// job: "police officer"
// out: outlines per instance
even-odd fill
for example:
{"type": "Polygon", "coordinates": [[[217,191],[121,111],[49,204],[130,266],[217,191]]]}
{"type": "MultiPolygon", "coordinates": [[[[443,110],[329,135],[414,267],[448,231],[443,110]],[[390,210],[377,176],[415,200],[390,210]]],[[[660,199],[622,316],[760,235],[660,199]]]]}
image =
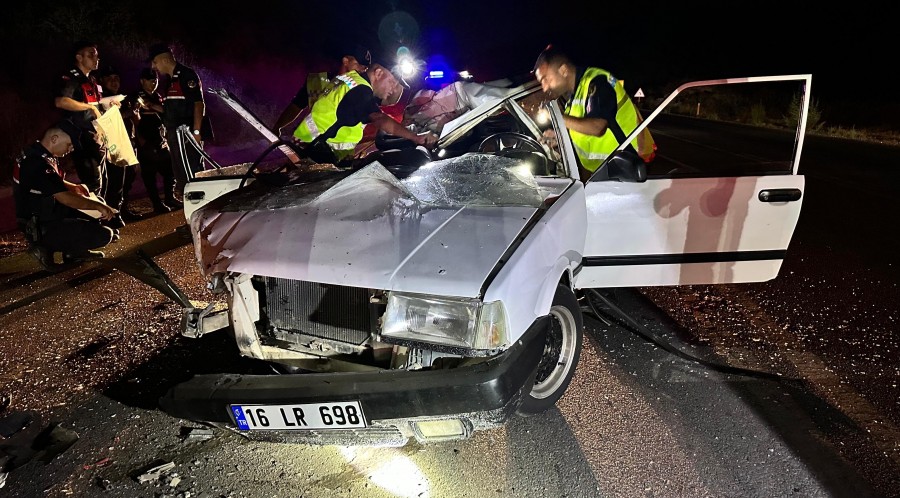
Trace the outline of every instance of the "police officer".
{"type": "Polygon", "coordinates": [[[152,69],[169,77],[168,85],[163,94],[163,120],[166,130],[166,137],[172,161],[172,166],[176,181],[175,190],[176,199],[182,196],[186,182],[193,179],[194,173],[203,170],[201,150],[204,140],[212,139],[212,130],[205,112],[205,104],[201,79],[193,69],[177,62],[169,46],[164,44],[157,44],[150,47],[149,60],[152,69]],[[183,149],[177,138],[177,127],[187,125],[194,143],[185,143],[183,149]]]}
{"type": "Polygon", "coordinates": [[[94,250],[110,243],[116,236],[114,230],[101,223],[116,217],[117,211],[93,196],[85,184],[75,184],[64,179],[64,174],[59,167],[58,159],[78,148],[73,144],[72,137],[79,137],[83,131],[68,120],[47,129],[40,140],[25,149],[17,159],[13,173],[13,192],[18,226],[29,242],[31,252],[46,270],[56,268],[54,253],[61,252],[63,262],[81,261],[102,258],[105,254],[94,250]],[[94,213],[95,218],[80,210],[94,213]]]}
{"type": "MultiPolygon", "coordinates": [[[[107,149],[100,134],[94,128],[93,121],[101,115],[100,103],[101,93],[97,80],[91,72],[99,68],[99,56],[96,42],[80,41],[74,44],[73,49],[76,63],[75,67],[64,73],[57,82],[58,86],[54,102],[56,107],[62,110],[66,121],[74,124],[81,133],[74,139],[75,149],[72,155],[72,161],[80,181],[87,186],[88,190],[105,200],[109,183],[107,170],[108,160],[107,149]]],[[[104,222],[111,228],[117,230],[125,225],[122,219],[117,212],[115,217],[104,222]]]]}
{"type": "Polygon", "coordinates": [[[92,122],[101,115],[100,102],[101,94],[96,78],[90,73],[99,67],[99,56],[96,43],[89,41],[78,41],[74,46],[75,67],[63,73],[57,82],[57,90],[54,105],[63,111],[64,118],[75,124],[81,131],[80,135],[75,139],[80,145],[72,155],[72,160],[77,174],[82,183],[86,185],[91,192],[103,197],[107,176],[106,148],[100,142],[92,122]]]}
{"type": "Polygon", "coordinates": [[[299,117],[305,117],[316,100],[323,95],[331,85],[331,80],[337,75],[343,74],[352,70],[362,74],[371,62],[371,54],[369,50],[359,45],[341,57],[341,64],[337,72],[317,72],[309,73],[305,83],[299,90],[288,105],[277,118],[273,129],[280,134],[282,129],[293,122],[299,117]]]}
{"type": "MultiPolygon", "coordinates": [[[[564,113],[564,120],[580,162],[582,179],[588,178],[640,123],[640,115],[624,89],[624,85],[608,71],[594,67],[576,67],[567,55],[553,46],[549,46],[540,53],[534,66],[534,75],[550,98],[566,97],[567,101],[564,113]]],[[[646,129],[628,146],[639,153],[645,162],[650,162],[655,154],[656,145],[646,129]]],[[[554,130],[547,130],[545,134],[552,134],[554,130]]]]}
{"type": "Polygon", "coordinates": [[[137,158],[141,166],[141,176],[155,213],[159,214],[166,213],[181,207],[181,203],[176,200],[173,195],[175,183],[169,149],[165,136],[165,127],[162,121],[163,99],[157,90],[158,84],[158,75],[153,69],[145,68],[139,74],[141,89],[127,96],[123,105],[134,111],[129,115],[135,127],[135,141],[137,158]],[[161,175],[163,182],[163,199],[160,198],[157,175],[161,175]]]}
{"type": "Polygon", "coordinates": [[[364,126],[370,123],[386,133],[408,139],[417,144],[432,147],[437,141],[437,136],[431,133],[418,135],[403,126],[380,109],[379,104],[389,98],[396,90],[398,83],[404,83],[384,65],[376,62],[370,65],[365,72],[350,71],[334,78],[328,92],[313,104],[310,114],[305,117],[294,132],[296,142],[306,143],[310,157],[319,162],[337,162],[351,157],[355,148],[362,138],[364,126]]]}
{"type": "MultiPolygon", "coordinates": [[[[120,211],[123,221],[136,221],[142,219],[141,215],[131,210],[128,206],[129,195],[136,177],[137,165],[118,165],[113,161],[107,161],[107,177],[108,181],[104,199],[107,204],[120,211]]],[[[112,66],[107,66],[97,71],[99,80],[102,97],[121,96],[121,76],[118,70],[112,66]]],[[[129,137],[133,143],[134,132],[132,123],[127,116],[131,111],[123,101],[120,105],[124,123],[129,137]]],[[[101,105],[105,113],[108,107],[101,105]]]]}

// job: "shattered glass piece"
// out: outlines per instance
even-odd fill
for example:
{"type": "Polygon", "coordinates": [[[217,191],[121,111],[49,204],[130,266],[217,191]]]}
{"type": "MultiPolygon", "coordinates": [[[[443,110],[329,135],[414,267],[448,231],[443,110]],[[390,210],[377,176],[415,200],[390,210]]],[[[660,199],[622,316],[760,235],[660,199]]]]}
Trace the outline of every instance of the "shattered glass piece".
{"type": "Polygon", "coordinates": [[[529,169],[518,160],[513,158],[484,154],[472,153],[427,164],[410,176],[402,181],[415,198],[423,203],[441,207],[486,206],[515,206],[540,207],[543,202],[539,187],[529,169]]]}
{"type": "Polygon", "coordinates": [[[386,184],[391,188],[396,189],[401,197],[414,197],[407,188],[391,173],[377,161],[350,175],[317,197],[314,202],[322,202],[332,200],[337,197],[346,196],[350,197],[367,195],[372,190],[379,191],[384,189],[386,184]]]}
{"type": "MultiPolygon", "coordinates": [[[[403,121],[404,125],[414,125],[417,131],[430,131],[444,136],[443,129],[445,125],[473,109],[488,102],[498,102],[507,96],[512,90],[502,87],[479,83],[458,81],[437,91],[426,89],[418,90],[405,109],[403,121]]],[[[448,131],[455,127],[451,126],[448,131]]]]}

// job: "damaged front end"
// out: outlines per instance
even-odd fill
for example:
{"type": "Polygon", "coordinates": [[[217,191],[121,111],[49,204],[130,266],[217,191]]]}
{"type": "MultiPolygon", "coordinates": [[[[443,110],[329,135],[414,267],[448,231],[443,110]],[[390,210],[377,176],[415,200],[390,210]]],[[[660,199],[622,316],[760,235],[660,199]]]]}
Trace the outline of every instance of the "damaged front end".
{"type": "Polygon", "coordinates": [[[459,322],[445,303],[432,302],[431,308],[414,310],[423,300],[404,307],[385,291],[247,275],[234,275],[224,279],[235,340],[242,355],[270,362],[282,375],[200,375],[175,387],[160,401],[163,410],[177,417],[207,422],[237,431],[251,439],[312,444],[403,445],[411,438],[424,442],[469,438],[475,431],[500,426],[514,414],[522,398],[531,388],[545,342],[546,320],[538,320],[527,333],[509,346],[479,349],[468,347],[502,340],[501,314],[496,307],[471,306],[471,324],[459,322]],[[434,337],[458,337],[459,344],[441,344],[410,340],[401,329],[429,329],[434,337]],[[390,322],[392,315],[405,317],[406,325],[390,322]],[[394,336],[384,335],[394,328],[394,336]]]}
{"type": "Polygon", "coordinates": [[[200,375],[172,389],[160,403],[173,416],[223,425],[252,438],[327,444],[401,444],[412,438],[424,441],[467,438],[476,430],[497,427],[515,413],[523,395],[530,391],[543,348],[546,324],[539,319],[528,332],[511,335],[503,302],[482,302],[482,283],[542,201],[532,178],[510,173],[511,161],[478,156],[432,163],[425,174],[412,173],[403,183],[378,163],[352,174],[328,173],[315,182],[269,188],[259,182],[209,203],[191,216],[197,259],[209,281],[208,290],[225,298],[224,306],[186,307],[183,334],[195,338],[230,325],[240,355],[269,363],[280,375],[200,375]],[[481,178],[482,193],[459,179],[481,178]]]}

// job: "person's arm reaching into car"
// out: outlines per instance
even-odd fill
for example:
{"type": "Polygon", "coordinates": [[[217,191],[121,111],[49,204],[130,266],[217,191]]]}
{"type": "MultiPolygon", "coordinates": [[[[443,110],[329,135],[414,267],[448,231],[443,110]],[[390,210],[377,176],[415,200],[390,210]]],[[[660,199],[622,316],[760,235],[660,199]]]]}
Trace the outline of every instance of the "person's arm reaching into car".
{"type": "Polygon", "coordinates": [[[419,135],[409,130],[388,115],[382,112],[369,114],[369,122],[386,133],[408,139],[419,145],[431,148],[436,144],[438,137],[431,132],[421,135],[419,135]]]}
{"type": "Polygon", "coordinates": [[[587,135],[600,137],[606,132],[608,125],[607,119],[592,117],[573,117],[565,114],[563,117],[567,129],[572,130],[587,135]]]}

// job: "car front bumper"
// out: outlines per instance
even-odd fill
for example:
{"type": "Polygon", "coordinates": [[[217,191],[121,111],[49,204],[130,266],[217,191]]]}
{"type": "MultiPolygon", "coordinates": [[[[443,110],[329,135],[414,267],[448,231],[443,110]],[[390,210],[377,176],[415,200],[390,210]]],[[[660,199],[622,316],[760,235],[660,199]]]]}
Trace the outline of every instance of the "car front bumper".
{"type": "Polygon", "coordinates": [[[533,383],[533,377],[542,355],[549,316],[537,319],[520,340],[503,353],[482,363],[451,369],[414,371],[392,370],[373,372],[310,373],[287,375],[235,375],[229,374],[199,375],[170,389],[160,400],[161,410],[175,417],[204,422],[237,430],[230,413],[230,405],[298,404],[349,401],[357,401],[361,403],[369,425],[366,429],[247,431],[241,433],[255,439],[327,444],[352,444],[354,440],[369,444],[379,443],[400,445],[415,434],[410,423],[416,420],[432,420],[457,417],[473,430],[495,427],[506,421],[515,410],[521,397],[529,392],[533,383]]]}

